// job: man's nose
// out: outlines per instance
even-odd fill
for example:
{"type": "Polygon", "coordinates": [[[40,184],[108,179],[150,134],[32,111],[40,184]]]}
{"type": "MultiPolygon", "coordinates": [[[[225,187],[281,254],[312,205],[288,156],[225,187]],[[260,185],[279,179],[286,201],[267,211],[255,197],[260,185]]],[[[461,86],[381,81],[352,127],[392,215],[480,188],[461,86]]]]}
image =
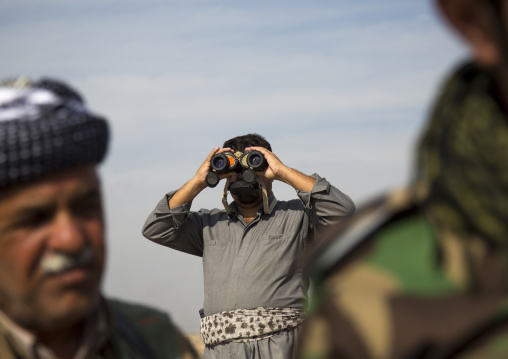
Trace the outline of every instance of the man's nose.
{"type": "Polygon", "coordinates": [[[66,211],[62,211],[55,215],[52,223],[50,245],[51,249],[71,253],[80,252],[86,244],[85,233],[79,219],[75,218],[72,214],[66,211]]]}

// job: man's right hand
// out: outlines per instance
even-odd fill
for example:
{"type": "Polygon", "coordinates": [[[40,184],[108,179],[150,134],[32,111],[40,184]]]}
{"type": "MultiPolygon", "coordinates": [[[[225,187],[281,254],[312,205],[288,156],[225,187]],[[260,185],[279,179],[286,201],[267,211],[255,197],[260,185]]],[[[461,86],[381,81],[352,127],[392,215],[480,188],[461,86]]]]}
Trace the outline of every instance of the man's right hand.
{"type": "MultiPolygon", "coordinates": [[[[210,162],[211,158],[216,154],[226,152],[233,152],[232,148],[225,148],[215,147],[210,153],[201,165],[193,178],[177,191],[169,201],[169,209],[174,208],[183,204],[191,202],[201,191],[207,187],[206,178],[211,169],[210,162]]],[[[220,174],[220,179],[223,179],[232,176],[233,172],[220,174]]]]}
{"type": "MultiPolygon", "coordinates": [[[[213,149],[197,171],[195,176],[193,179],[199,187],[203,187],[201,190],[207,187],[206,181],[206,177],[211,170],[210,162],[212,157],[216,154],[225,152],[229,152],[233,153],[233,150],[230,148],[221,148],[217,147],[213,149]]],[[[220,175],[220,179],[230,177],[233,173],[225,173],[220,175]]]]}

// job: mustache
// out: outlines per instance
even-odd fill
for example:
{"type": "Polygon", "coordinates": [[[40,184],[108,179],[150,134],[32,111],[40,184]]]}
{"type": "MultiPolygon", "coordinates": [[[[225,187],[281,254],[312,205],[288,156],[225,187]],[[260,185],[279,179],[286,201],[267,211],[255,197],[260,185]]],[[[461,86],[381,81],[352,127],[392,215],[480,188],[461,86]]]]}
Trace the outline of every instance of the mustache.
{"type": "Polygon", "coordinates": [[[94,253],[90,247],[83,248],[83,250],[76,254],[69,254],[61,252],[52,252],[47,254],[42,258],[40,266],[43,274],[46,275],[56,274],[79,267],[87,266],[93,263],[94,259],[94,253]]]}

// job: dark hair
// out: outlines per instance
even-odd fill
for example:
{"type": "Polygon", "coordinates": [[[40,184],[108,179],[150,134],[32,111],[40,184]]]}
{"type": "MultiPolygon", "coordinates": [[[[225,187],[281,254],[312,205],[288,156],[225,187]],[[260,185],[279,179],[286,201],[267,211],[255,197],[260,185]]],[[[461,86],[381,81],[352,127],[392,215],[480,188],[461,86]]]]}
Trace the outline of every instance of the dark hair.
{"type": "Polygon", "coordinates": [[[224,142],[223,148],[230,148],[236,151],[241,151],[243,152],[245,148],[250,147],[262,147],[272,151],[270,143],[262,136],[258,134],[253,133],[249,134],[235,137],[224,142]]]}

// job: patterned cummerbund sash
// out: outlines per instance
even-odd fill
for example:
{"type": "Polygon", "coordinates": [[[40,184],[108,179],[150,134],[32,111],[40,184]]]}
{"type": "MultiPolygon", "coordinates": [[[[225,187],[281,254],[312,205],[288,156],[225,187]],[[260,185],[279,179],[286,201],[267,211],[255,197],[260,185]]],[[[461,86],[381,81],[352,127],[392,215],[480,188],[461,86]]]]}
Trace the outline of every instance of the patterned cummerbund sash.
{"type": "Polygon", "coordinates": [[[202,339],[205,344],[211,346],[225,342],[245,342],[263,339],[291,329],[296,327],[303,322],[304,316],[301,309],[293,308],[266,308],[260,307],[253,309],[240,309],[221,312],[201,319],[201,326],[200,330],[202,339]]]}

